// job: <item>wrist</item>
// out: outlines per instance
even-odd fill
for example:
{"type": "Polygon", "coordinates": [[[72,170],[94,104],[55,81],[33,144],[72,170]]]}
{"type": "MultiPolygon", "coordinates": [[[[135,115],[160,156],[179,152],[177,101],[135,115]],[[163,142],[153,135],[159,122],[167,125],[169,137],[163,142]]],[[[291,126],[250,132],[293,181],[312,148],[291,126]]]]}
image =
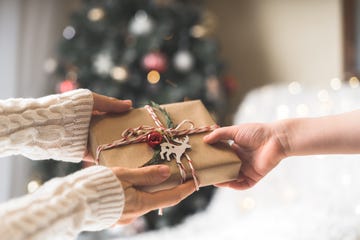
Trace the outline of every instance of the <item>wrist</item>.
{"type": "Polygon", "coordinates": [[[276,140],[278,143],[280,147],[280,156],[278,156],[282,159],[293,155],[292,150],[291,136],[293,125],[294,123],[292,119],[285,119],[287,120],[282,120],[271,123],[271,127],[273,132],[273,136],[275,136],[276,140]]]}

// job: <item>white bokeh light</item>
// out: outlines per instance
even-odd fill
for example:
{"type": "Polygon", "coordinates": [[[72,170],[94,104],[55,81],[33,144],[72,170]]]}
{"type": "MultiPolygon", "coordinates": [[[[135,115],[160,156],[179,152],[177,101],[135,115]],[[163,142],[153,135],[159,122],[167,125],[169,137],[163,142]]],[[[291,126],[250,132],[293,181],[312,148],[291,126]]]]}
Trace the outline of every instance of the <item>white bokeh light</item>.
{"type": "Polygon", "coordinates": [[[288,86],[288,89],[290,93],[291,94],[295,95],[301,93],[302,89],[301,84],[299,82],[293,81],[295,82],[291,82],[288,86]]]}
{"type": "Polygon", "coordinates": [[[340,79],[338,78],[334,78],[333,79],[332,78],[330,82],[330,86],[333,90],[337,90],[341,89],[342,85],[342,83],[340,79]]]}
{"type": "Polygon", "coordinates": [[[122,82],[126,80],[128,76],[128,73],[125,67],[121,66],[117,66],[112,69],[111,74],[112,78],[120,82],[122,82]]]}
{"type": "Polygon", "coordinates": [[[72,39],[75,36],[76,32],[75,28],[72,26],[67,26],[63,31],[63,37],[68,40],[72,39]]]}
{"type": "Polygon", "coordinates": [[[40,183],[38,181],[34,180],[33,180],[29,182],[27,186],[28,193],[32,193],[36,191],[40,186],[40,183]]]}

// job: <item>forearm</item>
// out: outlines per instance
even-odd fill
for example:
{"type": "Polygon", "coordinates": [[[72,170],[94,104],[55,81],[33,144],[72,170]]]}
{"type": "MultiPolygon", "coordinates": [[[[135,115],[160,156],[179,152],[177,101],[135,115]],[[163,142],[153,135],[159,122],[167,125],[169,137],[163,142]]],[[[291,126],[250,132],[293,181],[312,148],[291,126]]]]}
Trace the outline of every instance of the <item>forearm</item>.
{"type": "Polygon", "coordinates": [[[89,123],[93,105],[93,100],[91,92],[85,89],[81,89],[61,94],[48,96],[36,99],[9,99],[0,101],[0,156],[4,156],[17,154],[21,154],[32,159],[45,159],[50,158],[67,161],[78,162],[81,160],[86,149],[89,123]]]}
{"type": "Polygon", "coordinates": [[[98,231],[111,226],[120,218],[123,209],[124,199],[124,194],[120,183],[111,170],[104,167],[96,166],[78,172],[63,178],[58,178],[50,181],[45,184],[33,194],[0,205],[0,215],[2,222],[0,229],[1,239],[23,240],[24,239],[72,239],[80,232],[86,230],[98,231]]]}
{"type": "Polygon", "coordinates": [[[286,156],[323,154],[349,154],[360,153],[360,129],[359,125],[360,119],[360,111],[358,110],[352,112],[336,115],[314,118],[308,118],[290,119],[282,121],[278,123],[280,135],[283,140],[286,156]]]}

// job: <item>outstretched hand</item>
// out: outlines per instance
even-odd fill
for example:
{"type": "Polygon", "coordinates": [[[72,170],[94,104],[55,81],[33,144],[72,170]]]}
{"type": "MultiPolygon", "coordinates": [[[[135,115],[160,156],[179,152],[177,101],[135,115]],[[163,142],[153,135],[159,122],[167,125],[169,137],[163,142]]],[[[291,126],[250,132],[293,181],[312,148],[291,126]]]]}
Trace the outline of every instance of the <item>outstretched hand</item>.
{"type": "Polygon", "coordinates": [[[232,148],[233,148],[238,156],[242,161],[242,165],[237,180],[219,184],[216,186],[223,186],[241,190],[247,189],[253,186],[278,164],[285,156],[282,144],[278,136],[270,124],[252,123],[220,128],[215,130],[204,138],[204,142],[211,144],[220,141],[233,140],[232,148]]]}
{"type": "Polygon", "coordinates": [[[133,169],[124,168],[118,167],[111,169],[121,182],[125,193],[125,206],[121,217],[118,222],[118,224],[127,224],[139,217],[152,210],[168,207],[175,205],[195,191],[195,187],[193,181],[189,181],[174,188],[167,190],[163,190],[151,193],[145,192],[138,189],[137,187],[142,186],[156,185],[166,180],[170,175],[170,170],[168,166],[164,165],[156,165],[133,169]]]}

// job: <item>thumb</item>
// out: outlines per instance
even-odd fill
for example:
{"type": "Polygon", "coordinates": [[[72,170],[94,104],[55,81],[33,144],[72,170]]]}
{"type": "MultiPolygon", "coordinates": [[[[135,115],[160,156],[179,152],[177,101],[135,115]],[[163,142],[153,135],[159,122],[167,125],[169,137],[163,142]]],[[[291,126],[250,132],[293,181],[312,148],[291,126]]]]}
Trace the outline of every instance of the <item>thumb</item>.
{"type": "Polygon", "coordinates": [[[237,127],[235,126],[231,126],[227,127],[224,127],[216,129],[214,131],[207,135],[203,138],[204,142],[209,143],[207,144],[212,144],[222,140],[234,140],[235,137],[238,131],[237,127]]]}
{"type": "Polygon", "coordinates": [[[139,186],[154,185],[159,184],[167,179],[170,175],[170,169],[168,166],[164,165],[153,165],[155,166],[150,166],[139,168],[134,169],[126,168],[116,168],[113,170],[120,181],[125,181],[130,183],[135,186],[139,186]]]}

